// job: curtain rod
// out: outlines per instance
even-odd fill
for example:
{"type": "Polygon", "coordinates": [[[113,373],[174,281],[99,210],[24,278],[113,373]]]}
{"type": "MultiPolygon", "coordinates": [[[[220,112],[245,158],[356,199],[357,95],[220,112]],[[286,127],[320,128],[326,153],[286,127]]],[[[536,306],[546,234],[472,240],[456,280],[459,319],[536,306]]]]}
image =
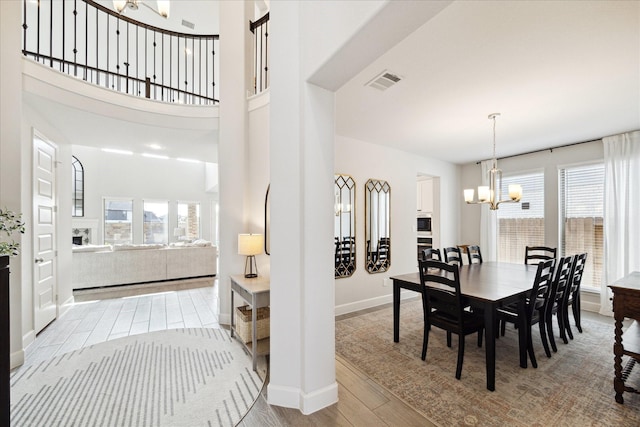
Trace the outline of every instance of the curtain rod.
{"type": "MultiPolygon", "coordinates": [[[[501,160],[514,157],[522,156],[535,153],[542,152],[547,150],[551,152],[555,149],[563,148],[593,142],[602,141],[602,138],[578,142],[547,148],[529,151],[528,152],[510,155],[497,158],[497,160],[501,160]]],[[[483,161],[477,161],[476,164],[479,164],[483,161]]],[[[486,159],[489,160],[491,159],[486,159]]]]}

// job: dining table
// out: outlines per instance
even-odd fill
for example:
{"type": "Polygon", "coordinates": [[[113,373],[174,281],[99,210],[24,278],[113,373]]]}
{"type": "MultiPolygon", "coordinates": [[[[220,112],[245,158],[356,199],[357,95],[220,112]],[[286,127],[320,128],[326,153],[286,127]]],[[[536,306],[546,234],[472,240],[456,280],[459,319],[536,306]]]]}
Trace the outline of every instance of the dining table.
{"type": "MultiPolygon", "coordinates": [[[[480,264],[462,265],[459,271],[460,291],[465,303],[474,309],[483,312],[485,327],[485,349],[487,390],[495,391],[497,315],[496,310],[506,305],[517,304],[520,322],[518,326],[520,367],[527,368],[527,336],[528,330],[526,326],[525,311],[526,298],[533,287],[537,269],[537,265],[530,265],[500,262],[485,262],[480,264]]],[[[394,342],[399,342],[400,334],[400,313],[401,293],[402,289],[423,294],[424,287],[421,282],[419,272],[415,272],[390,277],[393,282],[393,314],[394,342]]],[[[428,283],[427,286],[443,288],[444,284],[428,283]]]]}

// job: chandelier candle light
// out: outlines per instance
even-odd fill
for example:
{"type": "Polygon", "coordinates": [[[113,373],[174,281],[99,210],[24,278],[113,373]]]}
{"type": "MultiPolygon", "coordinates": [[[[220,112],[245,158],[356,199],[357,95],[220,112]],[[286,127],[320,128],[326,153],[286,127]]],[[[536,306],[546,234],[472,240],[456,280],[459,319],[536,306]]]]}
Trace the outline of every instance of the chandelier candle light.
{"type": "Polygon", "coordinates": [[[253,278],[258,277],[258,271],[256,263],[255,256],[263,252],[264,242],[264,236],[261,234],[238,234],[238,255],[246,255],[245,268],[245,278],[253,278]]]}
{"type": "Polygon", "coordinates": [[[496,143],[495,136],[495,128],[496,118],[501,113],[492,113],[487,117],[493,121],[493,150],[492,167],[488,172],[489,186],[478,186],[478,200],[474,201],[474,189],[464,189],[464,197],[467,204],[489,204],[490,210],[497,210],[500,203],[511,202],[519,202],[522,197],[522,187],[518,184],[510,184],[508,189],[510,198],[502,200],[501,199],[502,172],[497,166],[497,160],[495,152],[496,143]]]}

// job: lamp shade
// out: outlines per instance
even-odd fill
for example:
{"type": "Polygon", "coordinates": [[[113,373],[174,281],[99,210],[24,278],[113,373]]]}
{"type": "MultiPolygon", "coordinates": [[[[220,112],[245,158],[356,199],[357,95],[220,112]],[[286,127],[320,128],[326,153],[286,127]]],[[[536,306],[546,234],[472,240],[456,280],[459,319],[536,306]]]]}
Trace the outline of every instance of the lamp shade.
{"type": "Polygon", "coordinates": [[[261,254],[264,248],[264,236],[261,234],[238,234],[238,254],[241,255],[251,256],[261,254]]]}

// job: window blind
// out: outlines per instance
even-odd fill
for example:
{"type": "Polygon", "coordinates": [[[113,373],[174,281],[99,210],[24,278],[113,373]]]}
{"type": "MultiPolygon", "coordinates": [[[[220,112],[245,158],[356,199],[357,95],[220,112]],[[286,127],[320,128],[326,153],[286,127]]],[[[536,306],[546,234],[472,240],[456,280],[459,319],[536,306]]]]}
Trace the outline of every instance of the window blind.
{"type": "Polygon", "coordinates": [[[592,164],[560,169],[559,174],[559,203],[561,224],[560,237],[561,246],[559,252],[561,256],[587,252],[588,256],[581,286],[599,289],[602,275],[602,266],[604,243],[603,218],[604,206],[604,164],[592,164]]]}
{"type": "Polygon", "coordinates": [[[522,186],[523,195],[520,203],[501,203],[497,211],[498,225],[498,261],[522,263],[526,246],[535,246],[544,245],[544,171],[522,174],[503,176],[501,188],[503,199],[508,197],[508,185],[513,184],[518,184],[522,186]]]}

